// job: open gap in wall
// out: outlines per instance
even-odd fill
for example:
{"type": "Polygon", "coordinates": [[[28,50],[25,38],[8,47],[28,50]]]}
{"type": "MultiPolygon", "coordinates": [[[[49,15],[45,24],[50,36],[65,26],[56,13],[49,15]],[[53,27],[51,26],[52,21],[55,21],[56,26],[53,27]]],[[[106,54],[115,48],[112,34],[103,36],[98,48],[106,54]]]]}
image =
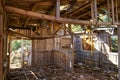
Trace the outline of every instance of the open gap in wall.
{"type": "Polygon", "coordinates": [[[23,40],[12,40],[11,45],[10,61],[10,66],[11,70],[13,68],[23,68],[21,67],[31,65],[31,61],[32,57],[31,59],[32,54],[31,51],[32,41],[30,40],[25,40],[21,39],[23,40]]]}
{"type": "Polygon", "coordinates": [[[110,38],[110,50],[109,59],[113,64],[118,65],[118,36],[116,35],[111,35],[110,38]]]}

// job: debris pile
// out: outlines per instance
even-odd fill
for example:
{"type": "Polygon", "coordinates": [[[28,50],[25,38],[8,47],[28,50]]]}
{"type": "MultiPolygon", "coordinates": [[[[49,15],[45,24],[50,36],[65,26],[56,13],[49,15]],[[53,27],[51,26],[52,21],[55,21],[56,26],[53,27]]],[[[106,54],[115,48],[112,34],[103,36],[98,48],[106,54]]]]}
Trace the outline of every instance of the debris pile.
{"type": "Polygon", "coordinates": [[[19,69],[11,70],[8,74],[8,80],[118,80],[117,77],[117,75],[118,77],[117,72],[107,71],[102,70],[98,68],[99,69],[95,68],[90,68],[89,66],[83,65],[75,65],[74,67],[74,71],[72,72],[68,72],[63,69],[60,68],[56,66],[36,66],[23,68],[19,69]]]}

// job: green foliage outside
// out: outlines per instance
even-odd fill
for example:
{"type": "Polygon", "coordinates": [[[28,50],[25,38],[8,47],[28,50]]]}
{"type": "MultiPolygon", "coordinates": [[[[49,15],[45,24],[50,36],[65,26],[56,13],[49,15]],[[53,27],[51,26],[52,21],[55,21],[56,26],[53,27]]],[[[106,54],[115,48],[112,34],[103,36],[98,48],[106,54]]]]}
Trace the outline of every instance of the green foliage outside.
{"type": "Polygon", "coordinates": [[[118,36],[111,36],[111,51],[114,52],[118,52],[118,36]]]}
{"type": "Polygon", "coordinates": [[[72,24],[71,26],[73,27],[71,27],[73,32],[77,32],[82,31],[82,29],[80,25],[76,25],[72,24]]]}
{"type": "MultiPolygon", "coordinates": [[[[103,20],[101,21],[99,22],[108,22],[108,15],[106,14],[99,14],[99,19],[103,20]]],[[[108,13],[106,9],[105,8],[101,8],[102,11],[108,13]]],[[[111,17],[110,20],[111,21],[112,21],[111,17]]]]}
{"type": "Polygon", "coordinates": [[[14,51],[20,48],[22,44],[23,41],[23,45],[27,48],[29,48],[31,44],[31,41],[29,40],[13,40],[11,44],[12,51],[14,51]]]}

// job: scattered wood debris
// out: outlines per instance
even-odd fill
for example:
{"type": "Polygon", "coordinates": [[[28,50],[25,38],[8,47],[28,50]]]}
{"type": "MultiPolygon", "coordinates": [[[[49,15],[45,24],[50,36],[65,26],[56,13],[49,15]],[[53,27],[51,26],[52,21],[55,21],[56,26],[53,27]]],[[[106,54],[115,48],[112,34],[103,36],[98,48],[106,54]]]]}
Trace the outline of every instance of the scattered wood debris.
{"type": "Polygon", "coordinates": [[[89,66],[83,65],[75,65],[74,67],[74,71],[72,72],[68,72],[63,69],[60,68],[56,66],[36,66],[23,68],[19,69],[11,70],[8,75],[8,80],[119,80],[117,79],[118,77],[118,76],[117,72],[107,71],[102,70],[98,68],[90,68],[89,66]]]}

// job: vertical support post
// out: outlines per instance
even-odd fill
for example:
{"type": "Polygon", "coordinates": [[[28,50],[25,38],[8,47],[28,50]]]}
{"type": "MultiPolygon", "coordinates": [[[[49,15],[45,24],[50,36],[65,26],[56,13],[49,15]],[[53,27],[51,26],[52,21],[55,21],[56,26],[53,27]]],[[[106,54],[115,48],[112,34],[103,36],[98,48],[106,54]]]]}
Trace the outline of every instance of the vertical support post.
{"type": "Polygon", "coordinates": [[[108,16],[108,22],[110,22],[110,0],[107,0],[107,4],[108,16]]]}
{"type": "Polygon", "coordinates": [[[54,22],[51,22],[51,26],[50,24],[51,30],[51,35],[54,35],[54,22]]]}
{"type": "Polygon", "coordinates": [[[56,19],[60,18],[60,0],[57,0],[56,3],[56,19]]]}
{"type": "Polygon", "coordinates": [[[8,52],[7,50],[8,56],[8,71],[10,68],[10,54],[11,48],[10,50],[11,41],[9,37],[8,38],[8,42],[7,47],[8,45],[8,52]]]}
{"type": "MultiPolygon", "coordinates": [[[[118,45],[118,73],[119,75],[118,80],[120,80],[120,45],[118,45]]],[[[118,31],[118,44],[120,44],[120,27],[117,27],[118,31]]]]}
{"type": "Polygon", "coordinates": [[[64,31],[64,35],[66,35],[66,27],[65,23],[63,23],[64,31]]]}
{"type": "Polygon", "coordinates": [[[114,25],[115,21],[115,16],[114,5],[114,0],[111,0],[112,10],[112,22],[114,25]]]}
{"type": "Polygon", "coordinates": [[[94,3],[93,2],[95,1],[91,0],[91,14],[92,22],[94,22],[94,9],[93,5],[94,3]]]}
{"type": "Polygon", "coordinates": [[[74,61],[73,56],[73,50],[74,52],[73,47],[73,34],[71,32],[71,24],[68,24],[69,31],[71,36],[71,52],[69,53],[70,59],[70,72],[74,71],[73,70],[73,66],[74,62],[72,61],[74,61]]]}
{"type": "Polygon", "coordinates": [[[2,0],[0,0],[0,79],[3,80],[3,44],[4,46],[3,41],[3,28],[4,24],[3,19],[4,21],[3,17],[4,19],[3,10],[2,0]]]}
{"type": "Polygon", "coordinates": [[[35,65],[35,40],[32,40],[32,61],[31,65],[35,65]]]}
{"type": "Polygon", "coordinates": [[[90,30],[90,34],[91,36],[90,37],[92,38],[90,38],[92,42],[91,49],[91,53],[93,56],[94,49],[93,38],[93,32],[94,31],[90,30]]]}
{"type": "Polygon", "coordinates": [[[22,50],[21,59],[21,67],[23,67],[24,63],[24,55],[23,57],[24,53],[24,45],[23,38],[21,39],[22,41],[21,46],[22,50]]]}
{"type": "Polygon", "coordinates": [[[118,0],[115,0],[115,11],[116,15],[115,13],[116,17],[116,22],[118,22],[118,0]]]}
{"type": "Polygon", "coordinates": [[[94,7],[95,19],[96,24],[98,20],[97,19],[97,0],[94,0],[94,7]]]}
{"type": "Polygon", "coordinates": [[[97,0],[91,0],[91,15],[93,22],[97,23],[98,19],[97,21],[97,0]]]}

